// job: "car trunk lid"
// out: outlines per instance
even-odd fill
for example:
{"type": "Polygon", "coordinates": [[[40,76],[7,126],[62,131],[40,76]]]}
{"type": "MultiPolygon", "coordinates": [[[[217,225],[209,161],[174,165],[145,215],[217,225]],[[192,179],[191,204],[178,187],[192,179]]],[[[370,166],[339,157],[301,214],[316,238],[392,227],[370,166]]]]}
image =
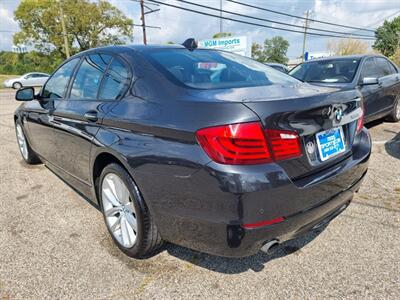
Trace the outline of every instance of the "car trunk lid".
{"type": "Polygon", "coordinates": [[[276,98],[272,101],[269,97],[264,100],[260,98],[254,99],[245,99],[242,103],[259,116],[265,129],[285,130],[295,132],[299,135],[302,152],[302,156],[286,160],[278,161],[276,163],[282,167],[293,181],[299,180],[324,169],[328,168],[349,156],[351,152],[353,141],[356,133],[357,121],[362,115],[362,111],[359,94],[355,91],[344,91],[340,92],[316,94],[310,96],[291,98],[276,98]],[[335,130],[337,134],[341,133],[344,146],[343,152],[332,157],[324,159],[320,150],[321,146],[319,145],[317,139],[320,143],[319,133],[327,131],[332,132],[335,130]]]}

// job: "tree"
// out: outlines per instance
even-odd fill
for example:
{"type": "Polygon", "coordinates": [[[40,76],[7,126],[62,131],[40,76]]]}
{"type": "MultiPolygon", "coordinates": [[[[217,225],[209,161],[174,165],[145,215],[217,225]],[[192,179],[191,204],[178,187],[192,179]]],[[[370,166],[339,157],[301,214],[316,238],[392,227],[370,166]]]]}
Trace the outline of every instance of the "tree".
{"type": "Polygon", "coordinates": [[[48,53],[54,50],[58,51],[63,57],[66,57],[60,19],[60,5],[62,5],[69,46],[73,53],[99,46],[115,44],[121,44],[128,40],[132,40],[133,29],[133,21],[125,16],[122,12],[112,5],[104,0],[94,2],[87,0],[59,0],[61,3],[57,1],[39,0],[34,1],[28,0],[22,0],[14,14],[17,22],[22,30],[14,35],[14,44],[20,44],[22,43],[34,46],[39,52],[48,53]]]}
{"type": "Polygon", "coordinates": [[[228,32],[220,32],[215,34],[214,34],[212,38],[215,39],[219,38],[223,38],[232,36],[232,34],[228,32]]]}
{"type": "Polygon", "coordinates": [[[255,43],[252,44],[252,57],[256,60],[260,62],[275,62],[285,64],[288,62],[288,58],[286,54],[289,46],[289,42],[280,36],[276,36],[271,39],[265,39],[263,46],[259,44],[255,43]]]}
{"type": "Polygon", "coordinates": [[[48,54],[41,53],[36,51],[31,51],[27,53],[16,53],[5,51],[0,52],[0,74],[23,74],[29,72],[39,72],[52,73],[57,66],[61,63],[63,59],[59,53],[55,49],[52,53],[48,54]]]}
{"type": "Polygon", "coordinates": [[[400,46],[392,56],[390,56],[390,59],[398,66],[400,66],[400,46]]]}
{"type": "Polygon", "coordinates": [[[368,47],[369,49],[368,43],[365,42],[360,40],[354,39],[342,39],[338,41],[328,41],[327,45],[327,49],[334,54],[342,56],[343,55],[364,54],[368,52],[368,47]]]}
{"type": "Polygon", "coordinates": [[[266,60],[265,54],[262,45],[261,45],[257,43],[253,43],[251,49],[251,54],[252,58],[260,62],[265,62],[266,60]]]}
{"type": "Polygon", "coordinates": [[[395,54],[396,50],[400,48],[400,15],[391,21],[385,21],[383,25],[378,28],[375,32],[375,37],[376,39],[372,47],[376,50],[380,51],[383,55],[387,56],[391,56],[395,54]]]}
{"type": "Polygon", "coordinates": [[[270,39],[266,39],[264,42],[264,50],[266,53],[267,60],[270,62],[276,62],[278,63],[285,64],[288,62],[288,58],[286,55],[289,46],[289,42],[282,37],[281,36],[277,36],[270,39]]]}

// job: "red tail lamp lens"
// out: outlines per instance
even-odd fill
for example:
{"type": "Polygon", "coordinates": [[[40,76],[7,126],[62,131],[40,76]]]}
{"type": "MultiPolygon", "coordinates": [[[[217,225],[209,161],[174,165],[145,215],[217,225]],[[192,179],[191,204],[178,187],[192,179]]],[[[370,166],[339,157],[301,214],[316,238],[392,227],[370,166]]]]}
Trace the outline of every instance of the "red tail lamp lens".
{"type": "Polygon", "coordinates": [[[271,156],[266,142],[264,133],[260,123],[258,122],[253,122],[249,123],[243,123],[219,126],[202,129],[197,131],[196,135],[199,143],[208,155],[216,162],[224,164],[259,164],[266,163],[271,161],[271,156]]]}
{"type": "Polygon", "coordinates": [[[273,130],[267,129],[266,132],[267,138],[271,145],[274,158],[277,161],[301,156],[302,154],[300,139],[297,133],[289,131],[281,130],[273,130]]]}
{"type": "Polygon", "coordinates": [[[242,123],[211,127],[198,130],[196,134],[198,142],[209,156],[211,158],[218,163],[239,165],[246,164],[259,164],[282,160],[297,157],[302,155],[300,139],[297,133],[284,130],[263,130],[260,122],[253,122],[249,123],[242,123]]]}

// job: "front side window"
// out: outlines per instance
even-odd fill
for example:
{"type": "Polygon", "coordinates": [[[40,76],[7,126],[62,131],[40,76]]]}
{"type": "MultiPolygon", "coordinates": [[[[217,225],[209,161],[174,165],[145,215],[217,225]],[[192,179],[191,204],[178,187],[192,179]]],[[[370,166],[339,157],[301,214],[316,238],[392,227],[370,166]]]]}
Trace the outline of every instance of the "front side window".
{"type": "Polygon", "coordinates": [[[306,82],[329,83],[349,83],[353,81],[355,75],[359,65],[360,59],[345,58],[347,59],[335,59],[327,60],[315,61],[304,63],[299,65],[289,72],[290,75],[302,81],[306,82]]]}
{"type": "Polygon", "coordinates": [[[93,54],[85,57],[79,68],[74,80],[71,90],[70,95],[70,100],[93,100],[97,99],[97,95],[104,73],[111,58],[109,55],[101,54],[93,54]]]}
{"type": "Polygon", "coordinates": [[[74,69],[80,58],[74,58],[63,65],[55,72],[47,82],[42,91],[42,97],[47,98],[54,99],[63,98],[68,84],[74,69]]]}
{"type": "Polygon", "coordinates": [[[300,82],[285,74],[246,57],[227,52],[221,51],[198,49],[194,51],[189,51],[186,49],[157,49],[146,54],[151,63],[159,70],[178,83],[194,88],[209,89],[244,87],[270,85],[276,84],[285,85],[292,85],[300,82]]]}
{"type": "Polygon", "coordinates": [[[100,99],[109,100],[114,100],[118,99],[123,96],[126,90],[129,85],[129,73],[127,69],[124,65],[118,58],[114,58],[110,65],[106,75],[103,82],[99,96],[100,99]]]}

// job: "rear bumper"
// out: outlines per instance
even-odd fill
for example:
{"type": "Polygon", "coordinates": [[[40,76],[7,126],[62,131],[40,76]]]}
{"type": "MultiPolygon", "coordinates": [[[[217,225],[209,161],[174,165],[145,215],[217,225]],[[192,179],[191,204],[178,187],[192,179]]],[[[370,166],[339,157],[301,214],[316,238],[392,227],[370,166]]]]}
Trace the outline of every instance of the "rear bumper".
{"type": "Polygon", "coordinates": [[[231,166],[212,163],[191,176],[185,178],[170,176],[156,179],[157,183],[146,189],[138,182],[145,199],[149,200],[151,209],[162,237],[170,242],[204,252],[222,256],[239,257],[247,256],[257,253],[265,242],[276,239],[282,242],[296,237],[335,217],[349,204],[355,191],[357,191],[367,171],[372,142],[365,128],[359,136],[359,140],[350,157],[330,168],[296,182],[290,180],[282,168],[275,164],[252,166],[231,166]],[[244,229],[243,224],[256,223],[280,217],[286,218],[283,222],[255,229],[244,229]]]}

